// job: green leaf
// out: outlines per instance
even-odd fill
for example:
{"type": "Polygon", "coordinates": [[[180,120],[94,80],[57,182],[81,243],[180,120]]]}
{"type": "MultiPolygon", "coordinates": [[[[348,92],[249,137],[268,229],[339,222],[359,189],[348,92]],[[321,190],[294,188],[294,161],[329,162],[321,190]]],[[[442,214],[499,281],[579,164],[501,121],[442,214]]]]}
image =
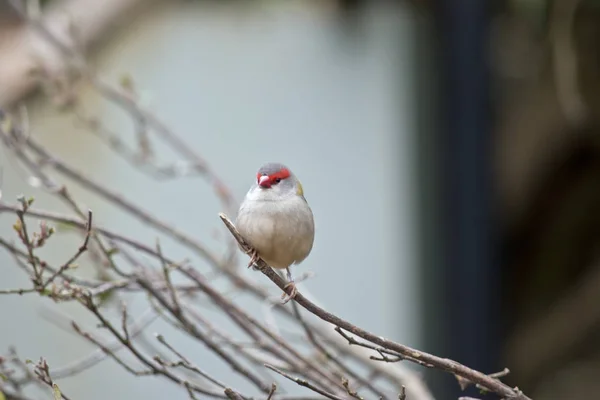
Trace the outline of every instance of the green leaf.
{"type": "Polygon", "coordinates": [[[56,222],[55,229],[58,232],[64,232],[71,231],[75,230],[75,227],[73,225],[65,223],[60,222],[56,222]]]}
{"type": "Polygon", "coordinates": [[[53,392],[54,400],[60,400],[62,399],[62,395],[60,390],[57,384],[55,383],[54,382],[52,386],[53,388],[53,392]]]}
{"type": "Polygon", "coordinates": [[[0,128],[2,131],[7,133],[12,132],[13,126],[14,128],[13,122],[7,115],[4,119],[0,119],[0,128]]]}
{"type": "Polygon", "coordinates": [[[106,254],[108,257],[112,257],[114,255],[119,253],[119,250],[116,248],[110,248],[112,249],[107,249],[106,254]]]}
{"type": "Polygon", "coordinates": [[[115,295],[115,291],[113,290],[109,290],[107,291],[102,293],[98,296],[99,305],[103,305],[105,304],[112,299],[115,295]]]}

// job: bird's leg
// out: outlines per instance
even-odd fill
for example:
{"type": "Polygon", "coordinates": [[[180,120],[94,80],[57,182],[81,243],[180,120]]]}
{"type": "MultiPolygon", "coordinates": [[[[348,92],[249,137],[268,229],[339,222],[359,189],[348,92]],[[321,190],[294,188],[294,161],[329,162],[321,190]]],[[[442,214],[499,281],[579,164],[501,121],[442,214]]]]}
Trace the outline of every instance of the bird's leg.
{"type": "Polygon", "coordinates": [[[256,249],[252,248],[248,253],[251,257],[250,262],[249,260],[248,268],[253,267],[256,271],[257,267],[255,265],[259,257],[258,253],[256,249]]]}
{"type": "Polygon", "coordinates": [[[289,266],[287,269],[286,267],[288,283],[284,286],[284,290],[291,286],[292,290],[292,291],[290,295],[288,296],[286,292],[283,293],[281,297],[282,301],[282,304],[286,304],[287,302],[295,297],[298,292],[298,291],[290,271],[289,266]]]}

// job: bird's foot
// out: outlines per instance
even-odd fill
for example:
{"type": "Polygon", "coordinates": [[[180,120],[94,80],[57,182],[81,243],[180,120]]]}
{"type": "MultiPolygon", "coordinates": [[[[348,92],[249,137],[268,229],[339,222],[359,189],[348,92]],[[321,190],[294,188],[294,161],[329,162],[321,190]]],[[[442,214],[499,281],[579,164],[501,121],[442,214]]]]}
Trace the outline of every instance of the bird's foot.
{"type": "Polygon", "coordinates": [[[256,266],[256,261],[257,263],[259,257],[258,253],[256,249],[251,249],[248,253],[251,257],[251,258],[248,264],[248,268],[252,267],[255,270],[259,269],[258,268],[257,264],[256,266]]]}
{"type": "Polygon", "coordinates": [[[285,290],[281,297],[282,300],[282,304],[286,304],[288,302],[296,296],[298,292],[296,285],[294,281],[290,281],[284,286],[284,290],[285,290]],[[288,295],[286,291],[288,287],[291,287],[291,293],[288,295]]]}

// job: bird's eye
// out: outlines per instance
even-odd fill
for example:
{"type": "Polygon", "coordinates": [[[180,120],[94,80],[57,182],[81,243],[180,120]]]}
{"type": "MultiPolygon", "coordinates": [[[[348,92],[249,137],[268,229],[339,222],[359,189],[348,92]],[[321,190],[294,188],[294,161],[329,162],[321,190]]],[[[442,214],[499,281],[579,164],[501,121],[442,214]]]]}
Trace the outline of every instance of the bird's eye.
{"type": "Polygon", "coordinates": [[[278,183],[282,180],[280,178],[276,178],[275,181],[275,183],[278,183]]]}

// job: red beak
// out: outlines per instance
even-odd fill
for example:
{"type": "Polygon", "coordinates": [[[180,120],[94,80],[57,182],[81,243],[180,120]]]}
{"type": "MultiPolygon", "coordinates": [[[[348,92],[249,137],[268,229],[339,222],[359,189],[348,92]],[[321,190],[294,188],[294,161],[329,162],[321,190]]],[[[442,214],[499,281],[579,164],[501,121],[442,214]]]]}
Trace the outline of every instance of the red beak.
{"type": "Polygon", "coordinates": [[[271,181],[269,177],[269,176],[262,175],[258,180],[258,185],[262,187],[263,188],[270,188],[271,186],[271,181]]]}

